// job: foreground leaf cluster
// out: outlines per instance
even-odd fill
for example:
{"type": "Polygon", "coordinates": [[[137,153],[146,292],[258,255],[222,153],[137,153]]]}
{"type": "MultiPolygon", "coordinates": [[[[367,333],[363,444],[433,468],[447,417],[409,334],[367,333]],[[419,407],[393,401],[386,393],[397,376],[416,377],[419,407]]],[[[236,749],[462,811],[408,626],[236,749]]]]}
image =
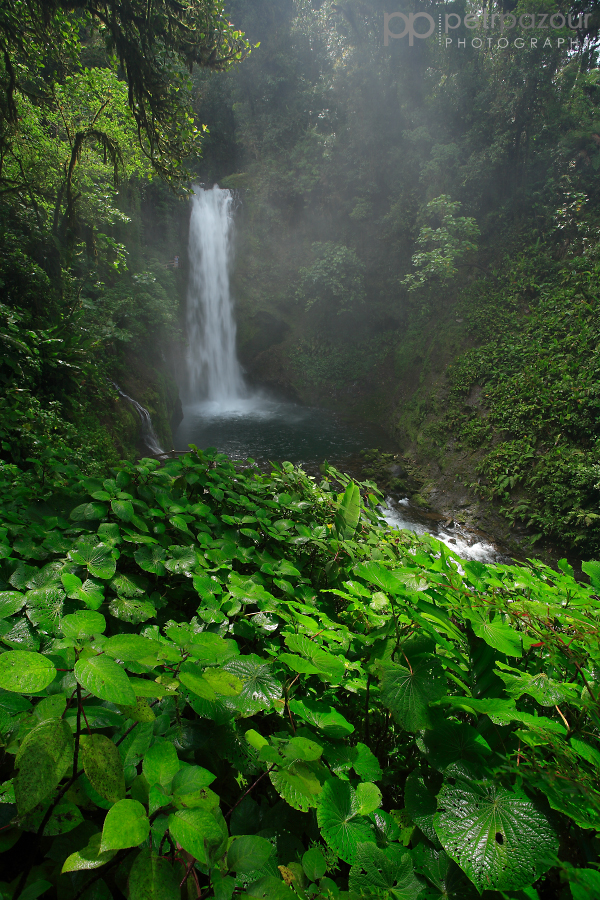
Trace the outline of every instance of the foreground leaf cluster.
{"type": "Polygon", "coordinates": [[[538,889],[578,900],[595,894],[600,808],[598,589],[600,563],[583,564],[592,586],[578,584],[565,561],[559,573],[535,561],[529,567],[462,562],[437,540],[389,530],[379,516],[376,490],[328,468],[321,484],[287,463],[268,474],[235,465],[214,451],[193,452],[174,462],[125,464],[102,481],[84,477],[74,467],[55,472],[52,491],[30,506],[17,491],[1,511],[0,528],[0,850],[3,859],[1,897],[120,898],[348,898],[536,898],[538,889]]]}

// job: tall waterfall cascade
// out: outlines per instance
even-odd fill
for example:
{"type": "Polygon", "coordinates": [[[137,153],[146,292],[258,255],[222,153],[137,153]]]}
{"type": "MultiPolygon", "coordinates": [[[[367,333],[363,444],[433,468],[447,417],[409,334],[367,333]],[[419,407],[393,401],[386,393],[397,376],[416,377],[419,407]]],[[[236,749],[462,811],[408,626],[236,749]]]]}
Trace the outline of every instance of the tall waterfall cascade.
{"type": "Polygon", "coordinates": [[[233,198],[230,191],[215,186],[210,190],[194,187],[189,238],[190,275],[187,302],[187,330],[188,338],[186,399],[188,403],[211,401],[225,409],[247,396],[241,368],[236,353],[236,327],[230,291],[229,272],[232,251],[233,225],[233,198]]]}

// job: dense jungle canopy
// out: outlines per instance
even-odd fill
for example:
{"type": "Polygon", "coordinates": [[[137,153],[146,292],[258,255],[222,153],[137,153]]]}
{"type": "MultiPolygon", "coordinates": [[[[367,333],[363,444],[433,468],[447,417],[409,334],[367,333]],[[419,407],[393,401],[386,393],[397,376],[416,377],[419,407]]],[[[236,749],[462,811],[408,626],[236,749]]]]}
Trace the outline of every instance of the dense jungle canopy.
{"type": "Polygon", "coordinates": [[[361,900],[592,900],[600,895],[600,644],[599,638],[600,544],[600,7],[595,3],[454,0],[438,5],[399,0],[0,0],[0,900],[231,900],[238,897],[361,900]],[[180,387],[187,342],[188,233],[192,184],[231,190],[237,212],[234,271],[238,353],[249,381],[277,393],[382,426],[402,457],[394,476],[376,463],[357,480],[322,460],[319,476],[280,460],[268,467],[202,447],[174,458],[142,452],[136,402],[148,410],[162,447],[170,448],[182,414],[180,387]],[[461,561],[440,540],[389,528],[380,513],[386,489],[433,508],[443,486],[457,507],[487,508],[520,531],[521,548],[555,547],[557,564],[461,561]]]}

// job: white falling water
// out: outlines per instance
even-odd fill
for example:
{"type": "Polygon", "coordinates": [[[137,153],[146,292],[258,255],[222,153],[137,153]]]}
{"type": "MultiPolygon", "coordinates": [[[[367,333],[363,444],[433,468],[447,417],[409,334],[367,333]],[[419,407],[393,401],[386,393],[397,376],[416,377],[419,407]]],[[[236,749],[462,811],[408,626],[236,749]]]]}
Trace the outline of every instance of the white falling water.
{"type": "Polygon", "coordinates": [[[159,442],[159,439],[152,424],[151,417],[147,409],[121,390],[120,386],[113,382],[113,384],[120,396],[133,405],[140,418],[141,426],[141,433],[142,441],[150,452],[155,456],[162,456],[166,455],[159,442]]]}
{"type": "Polygon", "coordinates": [[[246,395],[241,368],[236,355],[236,328],[230,292],[229,275],[233,223],[232,210],[233,199],[230,191],[215,186],[208,190],[195,186],[190,224],[189,245],[190,275],[187,306],[187,325],[189,345],[187,360],[187,402],[194,403],[204,399],[224,408],[230,407],[246,395]]]}

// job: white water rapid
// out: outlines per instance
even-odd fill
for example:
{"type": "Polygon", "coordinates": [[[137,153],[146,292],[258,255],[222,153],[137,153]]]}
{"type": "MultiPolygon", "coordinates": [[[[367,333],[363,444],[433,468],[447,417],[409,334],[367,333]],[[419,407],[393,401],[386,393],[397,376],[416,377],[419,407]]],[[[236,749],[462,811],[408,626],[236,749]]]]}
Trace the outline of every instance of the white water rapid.
{"type": "Polygon", "coordinates": [[[233,200],[231,192],[215,185],[211,190],[194,187],[189,238],[190,275],[187,304],[187,329],[188,337],[186,401],[189,405],[204,401],[222,410],[231,409],[247,396],[240,365],[236,353],[236,328],[230,292],[229,279],[233,223],[232,210],[233,200]]]}

